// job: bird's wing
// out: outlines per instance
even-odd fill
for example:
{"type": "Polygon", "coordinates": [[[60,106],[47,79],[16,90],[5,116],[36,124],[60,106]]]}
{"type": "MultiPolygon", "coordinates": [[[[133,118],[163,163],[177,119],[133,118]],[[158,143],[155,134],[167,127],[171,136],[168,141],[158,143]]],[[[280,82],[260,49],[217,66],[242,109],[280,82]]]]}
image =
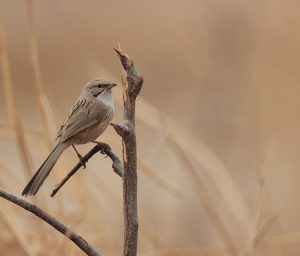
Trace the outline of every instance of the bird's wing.
{"type": "Polygon", "coordinates": [[[73,115],[79,110],[80,106],[86,103],[86,100],[82,99],[83,98],[78,98],[74,105],[73,106],[67,117],[66,117],[64,121],[60,127],[58,131],[56,139],[60,139],[65,130],[66,125],[73,115]]]}
{"type": "Polygon", "coordinates": [[[94,99],[90,99],[86,98],[82,99],[79,98],[73,107],[69,115],[61,127],[58,133],[58,137],[62,143],[69,139],[73,136],[86,129],[97,123],[101,122],[101,120],[105,118],[104,113],[106,113],[104,105],[100,103],[95,101],[94,99]]]}

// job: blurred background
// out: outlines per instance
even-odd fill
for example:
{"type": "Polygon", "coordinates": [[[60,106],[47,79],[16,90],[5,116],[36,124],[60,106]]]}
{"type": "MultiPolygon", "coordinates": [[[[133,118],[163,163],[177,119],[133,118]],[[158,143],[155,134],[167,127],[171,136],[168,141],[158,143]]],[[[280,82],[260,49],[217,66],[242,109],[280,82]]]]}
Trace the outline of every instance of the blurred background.
{"type": "MultiPolygon", "coordinates": [[[[145,82],[137,102],[138,167],[139,255],[299,255],[300,247],[299,127],[300,37],[299,1],[267,1],[217,0],[157,1],[109,1],[105,0],[75,1],[68,0],[58,1],[20,1],[0,0],[1,29],[0,44],[1,71],[0,76],[0,187],[19,196],[31,176],[50,152],[58,128],[87,81],[101,77],[121,83],[122,75],[121,65],[113,49],[118,43],[134,60],[137,68],[144,76],[145,82]]],[[[53,200],[49,195],[53,188],[78,161],[72,149],[67,149],[37,196],[28,199],[80,234],[104,255],[121,255],[123,238],[122,190],[120,178],[112,172],[110,159],[99,155],[90,160],[86,170],[80,170],[62,189],[53,200]]],[[[0,247],[2,255],[84,255],[75,245],[41,220],[8,202],[0,200],[0,247]]],[[[121,139],[109,128],[100,139],[110,144],[115,152],[121,157],[121,139]]],[[[114,92],[116,111],[114,122],[122,121],[122,89],[120,85],[114,92]]],[[[82,154],[88,151],[93,145],[78,146],[82,154]]]]}

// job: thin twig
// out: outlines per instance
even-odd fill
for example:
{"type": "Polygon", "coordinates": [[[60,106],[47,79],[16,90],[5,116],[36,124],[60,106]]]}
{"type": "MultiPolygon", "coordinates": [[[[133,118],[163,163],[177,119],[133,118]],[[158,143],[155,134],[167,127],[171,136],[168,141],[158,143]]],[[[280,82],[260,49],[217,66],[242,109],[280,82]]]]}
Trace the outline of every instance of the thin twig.
{"type": "Polygon", "coordinates": [[[123,163],[124,167],[123,184],[123,200],[124,222],[124,239],[123,256],[136,256],[137,252],[138,228],[137,196],[137,152],[135,128],[135,101],[141,89],[143,82],[143,78],[137,71],[134,66],[133,60],[129,58],[127,54],[123,52],[120,47],[118,49],[114,49],[116,52],[126,73],[126,77],[123,81],[123,101],[124,105],[123,114],[123,124],[112,124],[116,132],[122,137],[123,145],[123,163]]]}
{"type": "Polygon", "coordinates": [[[94,250],[94,248],[89,245],[83,238],[71,230],[69,229],[63,224],[58,221],[53,217],[48,214],[36,206],[7,192],[1,189],[0,190],[0,196],[5,199],[19,206],[32,213],[50,225],[58,231],[69,238],[72,241],[83,251],[88,255],[91,256],[100,256],[100,254],[94,250]]]}
{"type": "Polygon", "coordinates": [[[113,153],[111,149],[107,144],[103,143],[104,144],[98,144],[95,146],[84,156],[82,158],[73,168],[67,175],[55,188],[52,192],[51,197],[54,197],[56,194],[65,183],[83,166],[85,166],[85,165],[92,156],[98,152],[99,152],[106,155],[111,158],[111,159],[113,163],[112,165],[113,171],[121,177],[123,176],[123,166],[119,158],[113,153]]]}

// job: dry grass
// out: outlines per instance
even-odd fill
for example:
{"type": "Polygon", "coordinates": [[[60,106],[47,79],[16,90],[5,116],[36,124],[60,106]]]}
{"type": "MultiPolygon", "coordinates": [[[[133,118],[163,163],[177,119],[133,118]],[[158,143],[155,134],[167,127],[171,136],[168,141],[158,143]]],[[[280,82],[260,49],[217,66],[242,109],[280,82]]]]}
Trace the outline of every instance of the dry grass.
{"type": "Polygon", "coordinates": [[[32,175],[33,166],[32,161],[28,147],[26,143],[25,138],[24,132],[20,122],[19,112],[16,110],[16,106],[15,93],[13,85],[11,73],[9,60],[8,51],[6,43],[6,38],[4,29],[1,18],[0,20],[0,45],[1,67],[6,104],[10,124],[14,131],[16,140],[23,163],[28,177],[32,175]]]}
{"type": "Polygon", "coordinates": [[[43,125],[43,129],[45,133],[45,137],[47,138],[49,147],[50,149],[54,144],[52,139],[56,137],[55,132],[56,131],[55,126],[54,117],[48,98],[44,92],[43,89],[40,69],[38,57],[38,50],[37,43],[36,32],[34,24],[33,5],[32,0],[27,0],[26,3],[27,15],[29,36],[30,56],[31,58],[32,68],[34,76],[34,82],[35,96],[39,113],[43,125]]]}
{"type": "MultiPolygon", "coordinates": [[[[297,35],[299,19],[294,12],[300,4],[289,8],[283,3],[264,4],[259,2],[243,3],[237,0],[226,4],[216,1],[207,3],[194,1],[167,3],[159,2],[160,8],[151,3],[106,3],[92,0],[90,8],[79,2],[65,3],[26,0],[23,10],[16,2],[1,3],[3,20],[0,24],[0,56],[1,60],[0,97],[0,167],[1,173],[0,186],[19,196],[29,177],[49,153],[57,125],[65,116],[82,83],[99,75],[117,80],[120,75],[119,64],[113,53],[106,53],[119,40],[136,61],[145,78],[142,94],[138,99],[136,113],[137,118],[140,222],[139,255],[145,256],[198,255],[212,256],[221,255],[261,255],[265,256],[298,255],[300,250],[299,191],[299,87],[300,78],[294,70],[300,59],[298,52],[299,39],[297,35]],[[132,39],[135,35],[139,36],[140,43],[135,44],[132,39]],[[140,16],[138,8],[146,8],[147,12],[140,16]]],[[[36,198],[28,198],[83,236],[104,255],[121,255],[123,242],[122,193],[120,178],[111,171],[111,161],[99,155],[90,161],[86,170],[79,171],[52,200],[49,196],[53,186],[67,173],[77,160],[73,150],[67,150],[57,164],[54,170],[36,198]]],[[[83,255],[68,240],[34,217],[1,199],[0,208],[0,247],[2,255],[83,255]]],[[[121,139],[109,128],[101,139],[109,143],[115,152],[121,155],[121,139]]],[[[116,114],[115,120],[119,120],[122,104],[121,89],[115,90],[116,114]]],[[[80,146],[80,152],[86,152],[91,145],[80,146]]]]}

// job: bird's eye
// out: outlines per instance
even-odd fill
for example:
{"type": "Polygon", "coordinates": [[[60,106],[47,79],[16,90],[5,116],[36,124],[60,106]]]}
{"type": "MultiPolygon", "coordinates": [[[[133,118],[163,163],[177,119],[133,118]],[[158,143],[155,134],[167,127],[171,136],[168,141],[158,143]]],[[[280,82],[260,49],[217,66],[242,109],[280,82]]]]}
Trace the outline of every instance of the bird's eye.
{"type": "Polygon", "coordinates": [[[98,88],[102,88],[102,84],[98,84],[97,88],[98,86],[98,88]]]}

